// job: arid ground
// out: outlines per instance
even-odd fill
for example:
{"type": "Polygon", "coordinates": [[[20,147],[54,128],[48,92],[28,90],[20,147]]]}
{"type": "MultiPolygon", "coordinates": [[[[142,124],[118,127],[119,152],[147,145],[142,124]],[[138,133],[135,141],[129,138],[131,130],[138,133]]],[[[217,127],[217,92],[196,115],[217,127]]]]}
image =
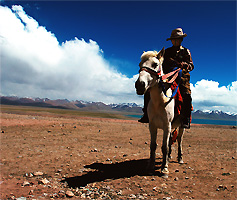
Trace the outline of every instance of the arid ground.
{"type": "Polygon", "coordinates": [[[166,180],[160,176],[162,131],[158,132],[158,143],[156,165],[157,169],[155,174],[151,175],[145,171],[149,155],[149,147],[150,139],[148,126],[131,119],[115,118],[105,118],[101,115],[95,117],[72,114],[68,111],[52,112],[52,110],[41,110],[8,106],[2,106],[1,121],[1,157],[0,164],[1,174],[0,183],[1,193],[0,199],[57,199],[67,198],[78,199],[237,199],[236,186],[236,161],[237,157],[236,150],[236,128],[231,126],[198,125],[192,124],[191,129],[186,130],[183,142],[184,164],[177,164],[177,143],[173,144],[172,158],[169,164],[170,175],[166,180]]]}

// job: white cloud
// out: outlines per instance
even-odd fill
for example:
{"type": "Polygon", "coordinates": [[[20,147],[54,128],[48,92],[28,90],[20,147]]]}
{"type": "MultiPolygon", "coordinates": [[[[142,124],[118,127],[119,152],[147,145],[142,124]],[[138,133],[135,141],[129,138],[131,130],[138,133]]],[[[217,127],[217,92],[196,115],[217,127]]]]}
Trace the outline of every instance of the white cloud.
{"type": "Polygon", "coordinates": [[[200,80],[202,81],[198,81],[195,85],[191,84],[192,95],[194,107],[194,109],[207,110],[221,110],[226,112],[230,112],[237,113],[237,81],[232,82],[230,85],[226,86],[222,86],[220,87],[218,82],[206,80],[200,80]]]}
{"type": "MultiPolygon", "coordinates": [[[[21,6],[13,6],[12,9],[0,6],[0,32],[1,54],[1,95],[16,95],[20,97],[47,97],[52,99],[63,98],[67,98],[71,100],[80,100],[101,101],[108,103],[135,102],[139,104],[143,104],[143,97],[136,95],[134,84],[138,75],[134,75],[134,77],[129,78],[119,72],[104,59],[103,52],[95,41],[91,40],[87,42],[82,39],[77,38],[60,44],[54,34],[50,32],[44,27],[40,26],[36,20],[26,14],[21,6]]],[[[237,83],[236,81],[227,86],[220,87],[218,82],[205,80],[200,80],[195,85],[191,84],[193,103],[195,109],[207,110],[213,110],[218,109],[230,112],[237,112],[237,83]]]]}
{"type": "Polygon", "coordinates": [[[103,53],[99,46],[96,42],[91,40],[87,42],[82,39],[80,40],[76,38],[70,41],[66,41],[61,46],[58,42],[56,37],[44,27],[40,26],[36,20],[26,14],[21,6],[13,6],[12,9],[5,7],[0,7],[0,18],[3,19],[0,23],[0,28],[2,56],[1,60],[2,74],[2,95],[12,95],[23,96],[57,98],[79,99],[97,101],[101,101],[109,103],[130,102],[134,102],[141,103],[141,99],[136,95],[134,86],[135,78],[129,78],[115,70],[103,57],[103,53]]]}

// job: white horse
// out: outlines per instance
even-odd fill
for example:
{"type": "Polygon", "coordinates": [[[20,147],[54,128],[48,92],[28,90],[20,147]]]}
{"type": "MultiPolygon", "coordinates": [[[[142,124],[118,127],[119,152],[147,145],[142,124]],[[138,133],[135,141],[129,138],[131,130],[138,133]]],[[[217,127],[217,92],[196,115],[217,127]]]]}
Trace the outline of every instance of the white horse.
{"type": "MultiPolygon", "coordinates": [[[[178,159],[179,163],[183,163],[182,156],[182,138],[184,130],[181,126],[181,121],[179,117],[174,120],[174,103],[175,103],[173,98],[169,98],[172,94],[171,88],[167,89],[166,96],[164,93],[159,83],[163,75],[162,65],[164,58],[163,58],[165,50],[164,51],[164,47],[160,52],[152,51],[144,52],[141,57],[139,77],[135,84],[136,91],[138,95],[142,95],[149,90],[150,94],[150,99],[147,110],[148,114],[149,122],[149,128],[151,137],[150,150],[150,159],[148,167],[149,170],[155,170],[155,153],[157,145],[156,141],[157,139],[157,130],[158,128],[163,130],[163,142],[162,147],[163,159],[161,168],[161,172],[164,177],[168,177],[168,158],[170,157],[171,149],[171,143],[170,139],[171,133],[171,129],[179,127],[179,130],[177,138],[178,144],[178,159]]],[[[167,87],[168,87],[168,84],[163,84],[167,87]]]]}

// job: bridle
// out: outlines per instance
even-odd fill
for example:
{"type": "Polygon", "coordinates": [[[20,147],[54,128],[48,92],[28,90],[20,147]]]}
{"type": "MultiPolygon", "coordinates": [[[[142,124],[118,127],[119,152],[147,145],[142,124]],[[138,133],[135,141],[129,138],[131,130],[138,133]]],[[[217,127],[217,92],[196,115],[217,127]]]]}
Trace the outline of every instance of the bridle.
{"type": "Polygon", "coordinates": [[[157,72],[154,70],[148,67],[141,67],[139,71],[139,74],[142,70],[143,71],[149,72],[148,73],[153,75],[157,77],[158,78],[162,77],[161,76],[161,70],[160,70],[157,72]]]}

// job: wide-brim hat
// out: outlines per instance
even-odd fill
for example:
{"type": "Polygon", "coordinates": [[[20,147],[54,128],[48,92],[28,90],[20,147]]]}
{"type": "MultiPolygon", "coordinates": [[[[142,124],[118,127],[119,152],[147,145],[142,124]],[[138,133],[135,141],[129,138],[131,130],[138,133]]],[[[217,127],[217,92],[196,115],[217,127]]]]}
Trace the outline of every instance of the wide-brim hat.
{"type": "Polygon", "coordinates": [[[186,37],[187,35],[185,32],[184,34],[182,28],[177,28],[173,30],[171,34],[171,37],[166,39],[166,41],[173,39],[182,38],[186,37]]]}

